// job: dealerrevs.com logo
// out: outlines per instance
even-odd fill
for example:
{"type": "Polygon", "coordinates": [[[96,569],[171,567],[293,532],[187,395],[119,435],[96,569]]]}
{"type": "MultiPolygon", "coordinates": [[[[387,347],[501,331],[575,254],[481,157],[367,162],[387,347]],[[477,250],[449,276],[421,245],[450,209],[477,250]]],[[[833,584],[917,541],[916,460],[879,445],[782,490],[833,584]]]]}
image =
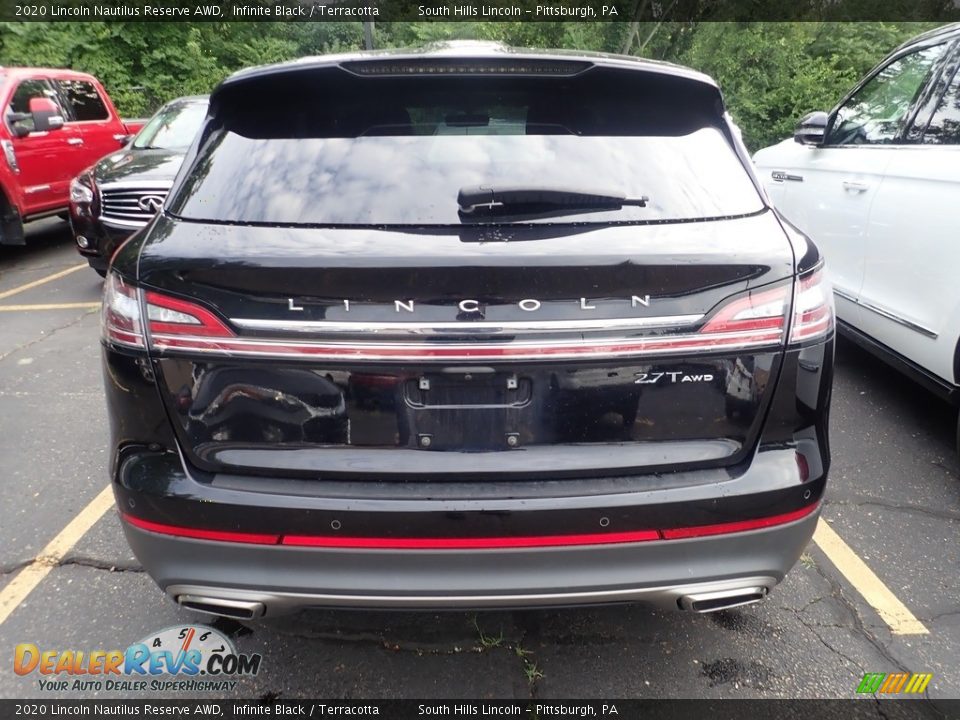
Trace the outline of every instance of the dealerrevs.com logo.
{"type": "Polygon", "coordinates": [[[38,675],[39,690],[52,692],[77,691],[215,691],[233,690],[237,683],[236,677],[256,675],[260,671],[261,654],[239,654],[230,640],[214,628],[198,625],[168,627],[122,650],[60,650],[42,649],[33,643],[21,643],[16,646],[14,656],[14,672],[20,676],[38,675]]]}

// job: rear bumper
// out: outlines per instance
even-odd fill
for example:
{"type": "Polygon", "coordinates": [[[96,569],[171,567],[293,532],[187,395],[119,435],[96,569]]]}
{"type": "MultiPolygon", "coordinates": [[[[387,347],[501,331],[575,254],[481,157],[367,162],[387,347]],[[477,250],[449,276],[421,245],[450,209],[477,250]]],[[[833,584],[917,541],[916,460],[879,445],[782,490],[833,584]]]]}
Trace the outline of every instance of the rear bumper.
{"type": "Polygon", "coordinates": [[[312,607],[479,608],[643,602],[667,609],[718,609],[727,605],[694,607],[698,595],[730,597],[730,605],[758,600],[780,582],[802,553],[813,534],[826,477],[802,478],[792,449],[759,452],[739,475],[715,469],[676,474],[672,482],[656,476],[554,482],[527,486],[541,491],[522,496],[520,484],[487,484],[488,498],[464,484],[456,496],[416,496],[417,487],[371,487],[368,496],[323,493],[323,484],[269,481],[269,492],[254,479],[199,481],[170,456],[136,455],[120,463],[115,489],[129,545],[150,576],[174,599],[193,608],[244,617],[272,616],[312,607]]]}
{"type": "Polygon", "coordinates": [[[276,616],[312,607],[373,608],[505,608],[638,602],[669,610],[703,611],[758,601],[784,578],[811,538],[820,512],[816,511],[798,521],[762,530],[710,537],[598,546],[524,549],[411,551],[257,546],[176,538],[144,531],[123,523],[131,548],[163,590],[186,607],[240,617],[276,616]]]}

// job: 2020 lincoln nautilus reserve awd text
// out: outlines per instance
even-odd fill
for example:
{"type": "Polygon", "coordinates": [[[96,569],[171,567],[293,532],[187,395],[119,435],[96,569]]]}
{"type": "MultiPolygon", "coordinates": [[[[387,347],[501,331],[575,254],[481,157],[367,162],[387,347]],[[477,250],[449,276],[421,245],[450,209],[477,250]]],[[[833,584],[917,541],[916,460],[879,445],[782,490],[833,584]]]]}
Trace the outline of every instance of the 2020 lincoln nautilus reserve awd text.
{"type": "Polygon", "coordinates": [[[246,619],[311,607],[495,607],[643,601],[675,609],[705,611],[758,601],[783,578],[814,532],[829,466],[827,423],[833,362],[834,313],[817,248],[771,210],[713,80],[684,68],[626,58],[526,51],[485,44],[447,44],[420,51],[321,57],[243,71],[221,83],[161,213],[117,252],[107,277],[102,321],[106,388],[112,429],[112,478],[126,536],[136,555],[160,587],[184,607],[246,619]]]}

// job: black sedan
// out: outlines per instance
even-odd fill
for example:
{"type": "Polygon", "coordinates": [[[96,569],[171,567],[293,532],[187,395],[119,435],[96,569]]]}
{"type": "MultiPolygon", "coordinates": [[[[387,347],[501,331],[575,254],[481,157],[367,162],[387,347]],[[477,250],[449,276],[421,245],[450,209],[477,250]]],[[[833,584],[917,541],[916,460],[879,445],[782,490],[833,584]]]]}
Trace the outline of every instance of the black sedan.
{"type": "Polygon", "coordinates": [[[190,96],[176,99],[163,106],[124,149],[107,156],[75,178],[70,186],[70,218],[77,249],[100,275],[104,275],[113,252],[130,235],[147,224],[163,204],[184,157],[207,112],[208,96],[190,96]]]}

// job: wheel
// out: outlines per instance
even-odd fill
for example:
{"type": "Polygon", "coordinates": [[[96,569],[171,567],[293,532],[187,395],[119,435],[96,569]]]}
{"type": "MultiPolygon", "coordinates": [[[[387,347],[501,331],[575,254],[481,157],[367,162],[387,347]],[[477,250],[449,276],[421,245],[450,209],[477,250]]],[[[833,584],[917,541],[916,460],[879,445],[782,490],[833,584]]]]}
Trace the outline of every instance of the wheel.
{"type": "Polygon", "coordinates": [[[958,414],[957,430],[956,447],[957,452],[960,457],[960,414],[958,414]]]}
{"type": "Polygon", "coordinates": [[[107,270],[105,269],[99,268],[93,267],[94,271],[102,278],[106,278],[107,270]]]}

